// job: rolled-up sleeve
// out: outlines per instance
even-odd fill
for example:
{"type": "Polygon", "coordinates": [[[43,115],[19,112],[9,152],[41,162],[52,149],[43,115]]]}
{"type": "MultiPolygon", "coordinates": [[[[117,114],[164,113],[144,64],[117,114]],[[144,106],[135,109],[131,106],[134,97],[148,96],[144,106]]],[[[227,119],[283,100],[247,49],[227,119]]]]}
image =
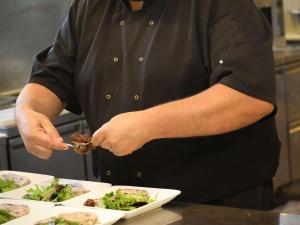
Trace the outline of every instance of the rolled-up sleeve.
{"type": "Polygon", "coordinates": [[[36,83],[42,85],[54,93],[63,103],[66,109],[77,114],[81,113],[81,108],[76,97],[74,82],[74,73],[76,61],[76,57],[77,45],[75,23],[76,25],[76,14],[78,1],[75,1],[71,7],[68,15],[61,26],[55,39],[53,45],[37,54],[34,59],[31,76],[30,75],[29,83],[36,83]]]}
{"type": "Polygon", "coordinates": [[[208,46],[208,50],[210,77],[210,86],[220,83],[245,94],[271,103],[275,105],[275,68],[272,47],[273,38],[271,30],[268,23],[255,5],[252,0],[237,0],[232,4],[228,4],[227,0],[214,0],[212,4],[207,36],[208,46]]]}

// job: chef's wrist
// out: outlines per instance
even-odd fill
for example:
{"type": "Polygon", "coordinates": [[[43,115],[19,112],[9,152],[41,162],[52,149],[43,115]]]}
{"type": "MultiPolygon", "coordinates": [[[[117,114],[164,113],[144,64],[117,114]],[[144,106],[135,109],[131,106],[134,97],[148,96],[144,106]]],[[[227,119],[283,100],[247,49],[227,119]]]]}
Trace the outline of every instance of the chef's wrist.
{"type": "Polygon", "coordinates": [[[15,109],[15,119],[18,119],[19,116],[23,116],[25,114],[30,111],[33,111],[32,106],[31,108],[28,104],[20,103],[18,104],[16,104],[15,109]]]}
{"type": "Polygon", "coordinates": [[[33,103],[32,101],[28,100],[23,99],[25,100],[18,100],[15,107],[15,111],[18,112],[28,112],[32,111],[35,112],[39,112],[39,114],[41,110],[40,109],[40,105],[39,107],[38,103],[33,103]]]}
{"type": "Polygon", "coordinates": [[[145,122],[145,128],[147,131],[148,141],[157,140],[155,139],[160,139],[159,132],[159,124],[158,117],[155,112],[154,112],[152,108],[145,110],[143,112],[144,115],[143,115],[145,122]]]}

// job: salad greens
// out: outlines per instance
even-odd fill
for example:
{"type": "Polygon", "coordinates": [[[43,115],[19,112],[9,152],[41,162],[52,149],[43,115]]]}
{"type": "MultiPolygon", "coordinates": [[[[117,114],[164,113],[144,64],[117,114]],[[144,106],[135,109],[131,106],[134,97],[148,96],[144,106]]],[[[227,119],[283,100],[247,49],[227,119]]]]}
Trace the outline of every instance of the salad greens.
{"type": "Polygon", "coordinates": [[[79,223],[75,222],[68,221],[63,219],[64,218],[57,217],[59,218],[54,219],[53,221],[39,224],[40,225],[80,225],[79,223]]]}
{"type": "Polygon", "coordinates": [[[66,185],[60,192],[59,191],[56,199],[57,202],[61,202],[72,198],[75,197],[75,193],[73,191],[71,186],[70,185],[66,185]]]}
{"type": "Polygon", "coordinates": [[[120,210],[129,211],[137,208],[152,202],[156,200],[152,199],[149,195],[146,195],[138,193],[134,193],[126,194],[122,193],[120,189],[119,189],[114,192],[107,193],[106,195],[99,200],[98,207],[110,209],[120,210]]]}
{"type": "Polygon", "coordinates": [[[68,221],[63,219],[63,218],[58,217],[55,221],[55,225],[81,225],[79,223],[75,222],[68,221]]]}
{"type": "Polygon", "coordinates": [[[31,188],[27,190],[27,194],[23,196],[24,199],[42,201],[55,202],[59,202],[67,200],[72,198],[75,197],[75,193],[73,192],[72,187],[71,185],[63,185],[59,184],[59,179],[55,178],[49,186],[41,187],[37,185],[36,184],[35,188],[31,188]]]}
{"type": "Polygon", "coordinates": [[[16,216],[11,215],[11,214],[4,210],[0,210],[0,224],[3,224],[8,222],[16,218],[14,217],[16,216]]]}
{"type": "Polygon", "coordinates": [[[9,191],[14,190],[20,187],[20,185],[18,185],[15,181],[7,179],[0,179],[0,193],[1,193],[9,191]]]}

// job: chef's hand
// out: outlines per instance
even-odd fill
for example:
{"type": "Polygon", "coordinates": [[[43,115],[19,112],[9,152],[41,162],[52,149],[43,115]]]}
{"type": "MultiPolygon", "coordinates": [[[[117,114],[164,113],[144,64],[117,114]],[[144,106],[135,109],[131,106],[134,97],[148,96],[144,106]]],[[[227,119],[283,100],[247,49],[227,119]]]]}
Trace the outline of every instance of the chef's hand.
{"type": "Polygon", "coordinates": [[[144,111],[139,111],[135,112],[132,112],[120,114],[114,117],[108,122],[95,132],[92,137],[92,144],[95,146],[101,146],[102,148],[110,150],[114,154],[118,156],[125,156],[130,154],[142,147],[143,145],[151,140],[149,131],[150,127],[149,118],[145,117],[144,111]]]}
{"type": "Polygon", "coordinates": [[[22,115],[18,116],[17,121],[18,127],[26,148],[28,152],[39,158],[44,159],[48,159],[52,154],[52,149],[61,150],[68,150],[68,145],[64,144],[62,139],[56,129],[48,118],[44,115],[40,113],[34,111],[30,109],[25,109],[27,110],[22,110],[22,115]]]}

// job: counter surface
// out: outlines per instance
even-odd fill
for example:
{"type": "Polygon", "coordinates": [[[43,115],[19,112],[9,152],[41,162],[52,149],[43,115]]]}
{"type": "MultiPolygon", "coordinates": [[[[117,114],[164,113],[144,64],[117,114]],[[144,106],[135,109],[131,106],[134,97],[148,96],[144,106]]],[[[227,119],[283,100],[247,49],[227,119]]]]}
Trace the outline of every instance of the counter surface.
{"type": "MultiPolygon", "coordinates": [[[[19,133],[15,123],[14,114],[14,107],[10,107],[10,108],[0,110],[0,133],[6,134],[5,135],[9,138],[19,136],[19,133]]],[[[63,110],[59,117],[56,119],[55,124],[56,126],[69,123],[75,121],[84,119],[83,115],[76,115],[66,110],[63,110]]]]}
{"type": "Polygon", "coordinates": [[[281,214],[274,212],[270,212],[250,210],[230,208],[214,206],[203,205],[175,202],[173,202],[159,209],[129,220],[121,220],[116,225],[165,225],[193,225],[197,224],[202,225],[300,225],[300,215],[285,214],[281,214]]]}
{"type": "Polygon", "coordinates": [[[274,50],[274,54],[276,67],[280,67],[284,65],[293,63],[298,62],[300,61],[300,47],[286,47],[286,48],[274,50]]]}
{"type": "MultiPolygon", "coordinates": [[[[0,128],[7,128],[14,127],[16,126],[14,118],[14,108],[12,107],[6,109],[0,110],[0,128]]],[[[69,113],[68,111],[64,110],[63,110],[61,114],[61,115],[65,115],[69,113]]]]}

